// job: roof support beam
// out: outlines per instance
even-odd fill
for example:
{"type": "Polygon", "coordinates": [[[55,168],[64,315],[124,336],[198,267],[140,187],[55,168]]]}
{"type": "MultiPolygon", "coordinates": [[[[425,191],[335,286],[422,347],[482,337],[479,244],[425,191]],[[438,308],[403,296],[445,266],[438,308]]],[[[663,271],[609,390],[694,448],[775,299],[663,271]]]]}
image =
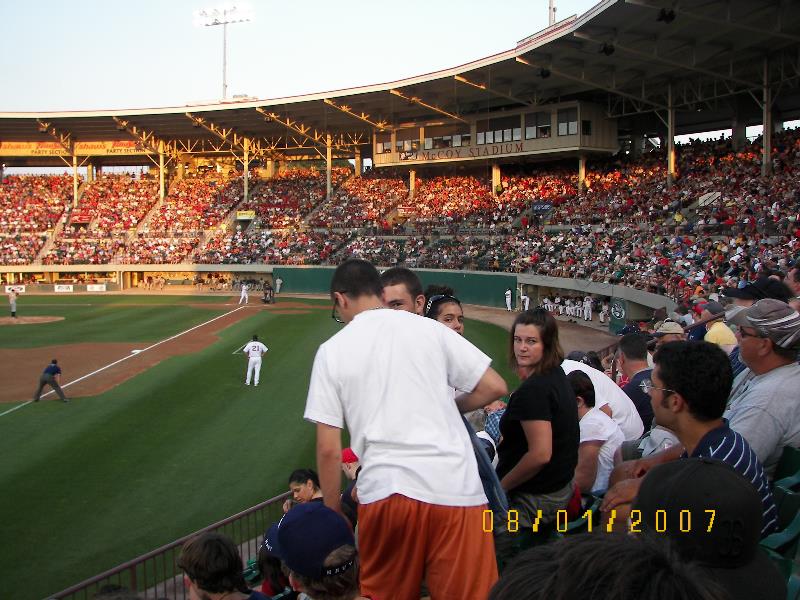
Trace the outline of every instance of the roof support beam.
{"type": "Polygon", "coordinates": [[[537,69],[546,69],[556,76],[573,81],[585,84],[589,86],[609,92],[634,101],[650,105],[662,109],[666,109],[665,105],[646,98],[646,97],[628,93],[609,86],[588,80],[583,74],[580,76],[571,75],[549,66],[541,65],[520,57],[516,57],[516,62],[537,69]]]}
{"type": "Polygon", "coordinates": [[[324,98],[324,103],[354,118],[370,125],[379,131],[383,131],[390,128],[389,123],[383,120],[377,121],[373,121],[370,115],[364,112],[355,112],[347,105],[343,104],[339,104],[328,98],[324,98]]]}
{"type": "MultiPolygon", "coordinates": [[[[659,63],[671,66],[676,68],[690,70],[714,78],[721,79],[742,85],[750,88],[759,87],[757,83],[748,81],[724,74],[720,72],[705,69],[663,57],[657,54],[645,52],[620,44],[617,40],[612,40],[614,48],[641,58],[646,61],[659,63]]],[[[608,41],[591,35],[575,31],[573,35],[579,38],[601,44],[608,41]]]]}
{"type": "Polygon", "coordinates": [[[40,119],[37,119],[38,126],[40,132],[47,133],[52,137],[66,150],[71,154],[73,154],[74,146],[71,132],[61,132],[54,126],[50,122],[46,122],[40,119]]]}
{"type": "Polygon", "coordinates": [[[248,153],[252,152],[253,158],[271,158],[281,160],[285,160],[284,156],[273,152],[270,148],[262,146],[259,141],[241,134],[231,127],[221,127],[209,120],[188,112],[185,114],[192,122],[196,126],[200,127],[213,134],[223,141],[230,145],[230,152],[237,156],[233,149],[237,149],[243,154],[247,145],[248,153]]]}
{"type": "MultiPolygon", "coordinates": [[[[800,37],[780,31],[779,29],[765,29],[745,24],[745,23],[732,21],[728,13],[723,20],[718,16],[712,17],[681,8],[677,5],[672,7],[673,13],[692,19],[708,23],[712,25],[716,28],[722,25],[727,26],[731,28],[767,36],[772,36],[779,37],[796,42],[800,42],[800,37]]],[[[626,3],[653,9],[660,10],[665,6],[656,4],[647,0],[625,0],[626,3]]]]}
{"type": "MultiPolygon", "coordinates": [[[[156,137],[152,131],[148,131],[141,128],[127,120],[114,116],[113,119],[117,125],[118,129],[122,129],[132,136],[147,150],[153,154],[165,154],[170,157],[170,160],[178,160],[178,153],[169,143],[156,137]]],[[[148,157],[151,161],[156,163],[149,155],[148,157]]]]}
{"type": "Polygon", "coordinates": [[[463,123],[467,123],[467,121],[461,117],[455,114],[449,112],[434,105],[429,104],[423,101],[419,98],[415,96],[408,96],[396,89],[391,89],[388,93],[402,98],[412,103],[417,104],[423,107],[463,123]]]}
{"type": "Polygon", "coordinates": [[[454,79],[459,82],[477,89],[485,91],[496,96],[504,98],[525,106],[530,107],[537,106],[533,103],[508,94],[506,94],[491,88],[485,84],[481,84],[470,81],[461,75],[454,75],[454,79]]]}

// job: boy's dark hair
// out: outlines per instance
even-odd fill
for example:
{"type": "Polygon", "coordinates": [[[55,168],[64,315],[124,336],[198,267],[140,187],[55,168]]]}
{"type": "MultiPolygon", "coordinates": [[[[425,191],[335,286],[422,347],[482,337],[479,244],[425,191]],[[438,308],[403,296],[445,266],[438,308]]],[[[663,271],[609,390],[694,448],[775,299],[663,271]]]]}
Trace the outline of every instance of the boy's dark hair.
{"type": "Polygon", "coordinates": [[[309,480],[311,480],[315,488],[319,490],[320,484],[318,475],[313,469],[297,469],[291,473],[288,480],[288,484],[297,483],[305,484],[309,480]]]}
{"type": "Polygon", "coordinates": [[[691,414],[700,421],[711,421],[722,417],[732,387],[733,377],[731,363],[724,351],[715,344],[703,341],[675,341],[666,343],[657,350],[654,356],[654,362],[659,371],[659,376],[663,383],[663,387],[678,393],[686,400],[691,414]]]}
{"type": "Polygon", "coordinates": [[[510,365],[515,371],[518,367],[514,351],[514,338],[517,326],[522,325],[533,325],[538,328],[544,350],[541,362],[536,366],[536,372],[544,373],[560,366],[564,359],[564,353],[559,341],[557,321],[549,312],[542,308],[535,308],[521,313],[517,316],[512,326],[509,339],[510,365]]]}
{"type": "Polygon", "coordinates": [[[359,561],[357,552],[354,546],[346,545],[338,548],[329,554],[324,561],[324,566],[329,567],[353,561],[353,566],[336,575],[326,575],[319,579],[312,579],[293,572],[292,576],[300,582],[305,593],[315,600],[352,600],[359,596],[359,561]]]}
{"type": "Polygon", "coordinates": [[[631,360],[640,361],[647,360],[647,339],[642,333],[631,333],[622,337],[619,342],[619,351],[624,355],[626,359],[631,360]]]}
{"type": "Polygon", "coordinates": [[[708,574],[692,563],[683,562],[665,539],[644,535],[612,534],[585,534],[567,537],[552,543],[536,547],[521,554],[509,565],[491,591],[488,600],[574,600],[594,598],[652,600],[721,600],[726,597],[719,585],[709,581],[708,574]]]}
{"type": "Polygon", "coordinates": [[[192,538],[185,543],[177,562],[178,567],[202,590],[212,593],[219,593],[237,591],[245,593],[250,592],[243,577],[243,564],[237,548],[230,539],[223,535],[215,532],[204,532],[192,538]]]}
{"type": "Polygon", "coordinates": [[[592,382],[589,376],[581,370],[576,370],[569,373],[567,377],[571,385],[576,397],[579,396],[583,399],[587,407],[595,407],[595,390],[592,382]]]}
{"type": "Polygon", "coordinates": [[[383,272],[380,276],[381,287],[404,284],[410,295],[414,298],[423,294],[422,284],[419,278],[414,272],[407,268],[403,267],[394,267],[383,272]]]}
{"type": "Polygon", "coordinates": [[[337,267],[331,280],[330,291],[331,296],[336,292],[347,294],[351,298],[373,295],[380,297],[382,293],[382,286],[378,272],[372,264],[362,259],[348,259],[337,267]]]}

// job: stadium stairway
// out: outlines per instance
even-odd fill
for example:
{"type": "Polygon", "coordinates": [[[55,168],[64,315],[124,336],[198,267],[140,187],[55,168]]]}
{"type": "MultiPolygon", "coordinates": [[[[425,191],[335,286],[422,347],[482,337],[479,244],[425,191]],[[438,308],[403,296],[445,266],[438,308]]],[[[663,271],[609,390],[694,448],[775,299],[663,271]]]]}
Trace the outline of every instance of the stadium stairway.
{"type": "MultiPolygon", "coordinates": [[[[302,218],[302,227],[309,227],[310,220],[315,216],[326,202],[325,197],[302,218]]],[[[332,186],[331,195],[331,199],[333,199],[338,190],[343,187],[345,183],[346,183],[356,176],[352,174],[341,181],[338,185],[332,186]]]]}
{"type": "Polygon", "coordinates": [[[48,253],[53,246],[55,242],[60,236],[64,227],[64,220],[62,215],[52,232],[48,237],[46,241],[32,263],[38,265],[42,264],[43,259],[48,253]]]}

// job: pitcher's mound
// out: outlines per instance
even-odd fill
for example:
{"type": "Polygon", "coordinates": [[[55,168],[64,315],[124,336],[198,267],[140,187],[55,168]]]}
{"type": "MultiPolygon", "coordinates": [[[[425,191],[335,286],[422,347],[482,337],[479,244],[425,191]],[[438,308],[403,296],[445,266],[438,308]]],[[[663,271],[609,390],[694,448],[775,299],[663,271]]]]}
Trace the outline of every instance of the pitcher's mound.
{"type": "Polygon", "coordinates": [[[23,316],[19,317],[0,317],[0,326],[15,325],[21,325],[47,323],[57,321],[64,320],[64,317],[58,316],[23,316]]]}

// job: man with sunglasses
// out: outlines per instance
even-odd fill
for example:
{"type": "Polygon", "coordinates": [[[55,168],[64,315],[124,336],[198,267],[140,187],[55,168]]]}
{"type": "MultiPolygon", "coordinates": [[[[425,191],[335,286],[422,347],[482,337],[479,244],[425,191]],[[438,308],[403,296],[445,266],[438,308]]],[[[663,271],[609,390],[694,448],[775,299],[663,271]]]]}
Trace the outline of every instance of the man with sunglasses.
{"type": "MultiPolygon", "coordinates": [[[[646,380],[643,387],[650,396],[656,424],[675,432],[680,444],[661,454],[638,461],[650,467],[679,458],[714,458],[727,463],[752,484],[761,497],[763,510],[762,537],[774,530],[777,524],[777,512],[763,468],[744,436],[730,427],[722,417],[733,382],[732,370],[726,354],[717,345],[702,341],[668,342],[658,349],[654,357],[655,364],[650,380],[646,380]]],[[[601,509],[605,513],[616,510],[616,522],[624,521],[641,484],[646,468],[637,478],[624,480],[613,485],[605,495],[601,509]]]]}
{"type": "Polygon", "coordinates": [[[800,387],[800,366],[797,362],[800,345],[800,315],[786,303],[779,300],[767,298],[760,300],[748,308],[729,312],[727,321],[736,327],[740,358],[747,368],[736,377],[725,415],[731,427],[745,437],[764,465],[768,475],[772,475],[785,446],[800,447],[800,403],[797,398],[800,387]]]}
{"type": "Polygon", "coordinates": [[[507,393],[506,383],[490,366],[490,358],[448,327],[403,310],[383,310],[383,287],[376,269],[367,261],[351,259],[338,266],[330,283],[335,317],[347,325],[320,347],[315,357],[304,418],[316,424],[318,470],[325,504],[341,514],[341,431],[347,424],[352,448],[362,461],[358,487],[362,594],[375,598],[418,599],[423,576],[433,597],[452,598],[486,597],[497,576],[492,537],[485,535],[479,527],[486,503],[469,437],[459,413],[477,409],[507,393]],[[472,391],[453,400],[451,388],[472,391]]]}

